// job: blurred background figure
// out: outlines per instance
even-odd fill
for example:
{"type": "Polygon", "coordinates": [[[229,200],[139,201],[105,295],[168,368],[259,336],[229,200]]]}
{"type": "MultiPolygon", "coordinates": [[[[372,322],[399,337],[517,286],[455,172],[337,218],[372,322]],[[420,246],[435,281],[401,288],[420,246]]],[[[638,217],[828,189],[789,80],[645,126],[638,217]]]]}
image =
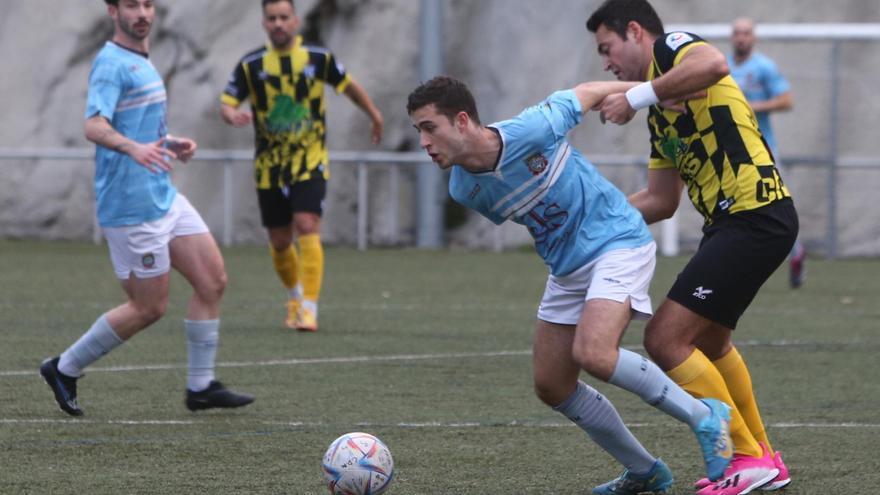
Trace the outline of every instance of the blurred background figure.
{"type": "MultiPolygon", "coordinates": [[[[754,50],[757,39],[755,33],[755,23],[751,18],[741,17],[733,22],[731,40],[733,52],[727,57],[731,75],[739,85],[756,115],[760,129],[776,160],[777,168],[781,168],[777,144],[770,120],[770,112],[789,111],[793,105],[793,98],[790,84],[780,72],[774,61],[765,55],[754,50]]],[[[790,275],[789,280],[792,288],[801,287],[805,277],[804,263],[806,251],[799,239],[795,244],[789,257],[790,275]]]]}
{"type": "Polygon", "coordinates": [[[269,38],[269,43],[246,54],[237,64],[222,96],[222,118],[227,124],[237,127],[253,126],[255,130],[255,177],[262,224],[267,230],[275,270],[288,292],[286,326],[300,331],[316,332],[318,328],[318,302],[324,270],[324,255],[320,235],[320,226],[329,171],[328,154],[325,142],[325,115],[324,84],[347,97],[368,115],[372,123],[371,136],[374,144],[379,144],[383,130],[383,117],[367,93],[346,71],[330,52],[321,48],[305,45],[298,34],[301,24],[292,0],[262,0],[263,26],[269,38]],[[251,108],[240,108],[246,100],[251,108]]]}

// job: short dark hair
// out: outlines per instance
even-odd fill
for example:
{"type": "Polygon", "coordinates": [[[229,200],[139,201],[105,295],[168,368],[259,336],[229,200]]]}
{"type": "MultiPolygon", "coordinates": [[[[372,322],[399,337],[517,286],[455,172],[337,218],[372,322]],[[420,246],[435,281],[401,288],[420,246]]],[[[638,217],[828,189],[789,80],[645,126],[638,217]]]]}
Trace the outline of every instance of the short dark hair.
{"type": "Polygon", "coordinates": [[[617,33],[623,39],[627,38],[626,32],[629,22],[635,21],[651,34],[658,37],[664,34],[664,29],[662,21],[652,6],[645,0],[606,0],[589,18],[586,23],[587,30],[594,33],[598,30],[599,26],[604,24],[606,28],[617,33]]]}
{"type": "Polygon", "coordinates": [[[479,125],[480,121],[474,97],[465,83],[452,77],[446,76],[437,76],[428,81],[421,84],[408,95],[407,110],[410,115],[417,110],[427,105],[434,104],[438,112],[452,121],[459,112],[466,112],[471,120],[479,125]]]}
{"type": "Polygon", "coordinates": [[[267,5],[272,3],[276,3],[284,1],[290,3],[295,9],[294,0],[261,0],[261,5],[263,8],[267,5]]]}
{"type": "Polygon", "coordinates": [[[105,3],[108,5],[118,6],[118,1],[120,0],[105,0],[105,3]]]}

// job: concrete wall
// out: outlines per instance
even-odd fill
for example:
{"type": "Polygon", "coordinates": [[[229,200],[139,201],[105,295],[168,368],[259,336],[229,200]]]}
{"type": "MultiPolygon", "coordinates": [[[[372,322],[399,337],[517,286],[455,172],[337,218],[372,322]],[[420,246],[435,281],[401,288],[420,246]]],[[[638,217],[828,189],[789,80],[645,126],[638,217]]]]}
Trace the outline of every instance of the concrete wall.
{"type": "MultiPolygon", "coordinates": [[[[484,122],[509,117],[555,90],[589,79],[605,79],[592,39],[584,29],[584,20],[600,2],[593,0],[447,0],[444,41],[447,72],[468,81],[476,96],[484,122]]],[[[0,56],[5,62],[0,90],[5,97],[5,118],[0,119],[0,147],[87,147],[82,128],[88,71],[93,57],[113,29],[100,0],[0,2],[0,56]]],[[[418,0],[299,0],[298,10],[385,113],[387,131],[383,144],[375,149],[369,142],[369,120],[343,97],[328,94],[329,147],[334,150],[414,150],[418,141],[405,112],[405,97],[418,82],[418,0]]],[[[257,0],[157,0],[160,10],[154,31],[151,57],[165,78],[169,93],[170,128],[175,133],[196,137],[202,149],[239,149],[252,147],[252,131],[228,128],[218,118],[218,96],[239,56],[264,42],[257,0]]],[[[0,184],[0,236],[84,240],[91,236],[93,207],[91,162],[1,162],[4,180],[0,184]]],[[[794,86],[797,109],[775,118],[782,155],[827,155],[830,144],[830,44],[819,42],[764,42],[759,48],[775,58],[794,86]]],[[[781,0],[775,1],[655,0],[654,5],[667,24],[726,22],[745,13],[762,22],[880,22],[880,2],[859,0],[781,0]]],[[[874,126],[880,107],[873,88],[880,65],[880,42],[841,44],[840,150],[843,155],[874,157],[874,126]]],[[[880,184],[879,166],[840,172],[840,255],[880,255],[880,216],[872,206],[872,196],[880,184]]],[[[828,218],[827,170],[798,164],[786,173],[801,211],[804,239],[816,252],[824,250],[828,218]]],[[[572,133],[572,141],[588,155],[644,155],[647,150],[647,132],[641,118],[625,128],[602,126],[592,117],[572,133]]],[[[333,244],[354,242],[355,173],[352,168],[338,163],[333,168],[323,237],[333,244]]],[[[222,219],[222,174],[218,165],[201,162],[179,167],[174,179],[218,233],[222,219]]],[[[237,163],[234,176],[235,242],[263,242],[248,163],[237,163]]],[[[494,233],[485,221],[469,216],[463,225],[446,233],[450,244],[490,246],[494,233]]],[[[371,181],[372,241],[385,239],[386,177],[380,171],[371,181]]],[[[411,242],[415,233],[413,173],[404,171],[400,203],[401,241],[411,242]]],[[[602,169],[626,192],[642,185],[645,173],[639,166],[602,169]]],[[[683,244],[692,247],[699,238],[699,219],[687,204],[682,210],[683,244]]],[[[521,228],[510,225],[501,234],[506,244],[525,243],[529,240],[521,228]]]]}

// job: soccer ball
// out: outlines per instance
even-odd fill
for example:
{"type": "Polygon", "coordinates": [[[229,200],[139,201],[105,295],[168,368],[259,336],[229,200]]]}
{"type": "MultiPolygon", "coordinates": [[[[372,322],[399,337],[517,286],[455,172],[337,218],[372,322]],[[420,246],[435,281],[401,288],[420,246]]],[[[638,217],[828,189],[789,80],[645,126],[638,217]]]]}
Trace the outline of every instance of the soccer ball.
{"type": "Polygon", "coordinates": [[[387,446],[375,436],[360,432],[352,432],[341,436],[332,442],[324,455],[322,469],[330,491],[333,495],[380,495],[389,487],[394,475],[393,459],[387,446]]]}

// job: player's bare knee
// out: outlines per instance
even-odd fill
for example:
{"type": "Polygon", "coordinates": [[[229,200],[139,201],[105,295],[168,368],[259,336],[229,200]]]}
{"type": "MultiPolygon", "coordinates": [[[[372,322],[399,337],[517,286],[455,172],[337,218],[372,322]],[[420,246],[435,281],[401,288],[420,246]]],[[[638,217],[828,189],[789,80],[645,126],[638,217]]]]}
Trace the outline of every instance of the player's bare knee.
{"type": "Polygon", "coordinates": [[[581,368],[592,376],[607,381],[613,373],[616,362],[611,357],[615,355],[613,347],[600,345],[596,343],[585,345],[575,345],[572,350],[572,358],[581,368]]]}
{"type": "Polygon", "coordinates": [[[199,298],[205,301],[213,302],[218,301],[221,299],[227,285],[228,279],[226,272],[222,268],[212,276],[201,282],[198,287],[194,287],[199,298]]]}
{"type": "Polygon", "coordinates": [[[145,327],[154,323],[163,317],[166,312],[168,304],[167,298],[161,300],[153,301],[146,303],[135,305],[136,313],[140,321],[141,325],[145,327]]]}
{"type": "Polygon", "coordinates": [[[646,329],[643,340],[643,344],[647,353],[648,353],[650,357],[656,360],[658,356],[662,355],[664,346],[668,347],[669,343],[656,331],[649,331],[646,329]]]}
{"type": "Polygon", "coordinates": [[[560,384],[553,380],[536,378],[533,385],[535,394],[542,402],[551,407],[557,406],[565,400],[564,391],[561,390],[560,384]]]}
{"type": "Polygon", "coordinates": [[[270,236],[270,244],[273,250],[279,253],[287,251],[290,247],[293,240],[289,238],[285,238],[274,236],[270,236]]]}

